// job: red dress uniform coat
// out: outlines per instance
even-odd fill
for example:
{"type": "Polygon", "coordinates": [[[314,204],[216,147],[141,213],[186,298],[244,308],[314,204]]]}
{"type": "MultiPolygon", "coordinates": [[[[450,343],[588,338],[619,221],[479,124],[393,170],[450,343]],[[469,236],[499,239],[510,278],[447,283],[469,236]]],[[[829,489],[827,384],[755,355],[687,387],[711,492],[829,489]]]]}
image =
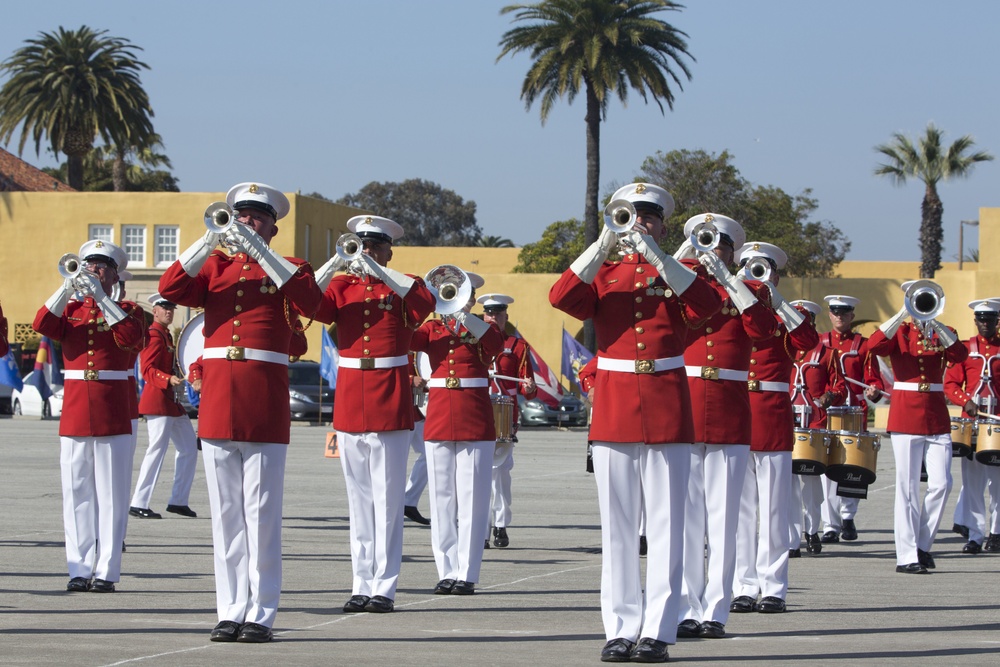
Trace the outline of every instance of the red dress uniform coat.
{"type": "Polygon", "coordinates": [[[964,361],[949,364],[945,373],[944,384],[945,395],[953,404],[964,408],[969,401],[979,401],[983,399],[993,398],[994,402],[989,412],[996,414],[997,400],[1000,396],[1000,334],[988,339],[978,336],[963,342],[970,354],[964,361]],[[989,382],[983,382],[983,372],[989,362],[989,382]]]}
{"type": "MultiPolygon", "coordinates": [[[[741,314],[732,302],[725,288],[713,278],[707,278],[718,291],[723,302],[721,310],[699,326],[692,326],[688,333],[684,361],[686,366],[702,368],[702,375],[688,377],[696,442],[711,444],[749,444],[751,437],[751,411],[746,380],[711,379],[711,369],[723,369],[745,373],[749,371],[752,342],[771,337],[777,329],[777,321],[769,305],[769,290],[759,282],[748,282],[747,286],[759,298],[756,303],[741,314]]],[[[701,273],[706,270],[696,262],[684,262],[701,273]]]]}
{"type": "MultiPolygon", "coordinates": [[[[525,379],[533,379],[533,373],[530,362],[528,345],[525,339],[504,333],[503,347],[494,360],[492,369],[496,374],[525,379]]],[[[495,379],[490,382],[490,391],[513,398],[513,425],[516,433],[519,422],[519,407],[516,397],[520,392],[527,399],[533,399],[537,394],[537,386],[529,392],[524,390],[525,384],[509,380],[495,379]]]]}
{"type": "Polygon", "coordinates": [[[582,390],[588,397],[594,385],[596,378],[597,366],[597,357],[595,356],[579,370],[578,377],[582,390]]]}
{"type": "MultiPolygon", "coordinates": [[[[874,387],[881,391],[886,389],[877,360],[877,355],[871,354],[869,339],[854,331],[843,334],[832,331],[819,336],[822,344],[839,352],[839,360],[840,370],[843,376],[874,387]]],[[[845,405],[865,407],[865,416],[863,420],[863,428],[867,431],[868,404],[864,397],[865,388],[845,381],[848,393],[845,405]]]]}
{"type": "Polygon", "coordinates": [[[800,425],[802,428],[817,429],[825,429],[827,424],[827,414],[825,409],[816,404],[826,392],[832,395],[831,405],[841,405],[846,400],[847,390],[841,373],[836,351],[819,343],[811,351],[797,350],[790,381],[793,409],[806,407],[808,416],[808,423],[800,425]]]}
{"type": "MultiPolygon", "coordinates": [[[[881,330],[876,330],[869,340],[872,353],[890,358],[895,382],[942,384],[946,362],[959,363],[968,358],[968,349],[959,339],[947,349],[943,349],[936,334],[929,340],[925,338],[919,328],[909,322],[903,322],[893,337],[887,338],[881,330]]],[[[943,391],[911,391],[893,388],[886,431],[914,435],[942,435],[950,432],[950,417],[943,391]]]]}
{"type": "Polygon", "coordinates": [[[810,350],[819,343],[819,337],[810,321],[806,319],[790,333],[780,321],[777,330],[770,338],[755,342],[751,351],[750,371],[748,384],[752,416],[751,451],[793,451],[794,420],[790,394],[786,391],[761,391],[761,383],[788,383],[794,366],[793,361],[797,350],[810,350]]]}
{"type": "MultiPolygon", "coordinates": [[[[179,262],[173,263],[160,278],[159,291],[163,298],[178,304],[205,309],[205,350],[236,346],[288,355],[297,311],[308,318],[316,311],[322,296],[308,264],[297,258],[285,258],[302,268],[279,290],[256,261],[242,252],[231,256],[216,249],[195,277],[188,276],[179,262]]],[[[203,358],[203,383],[199,413],[199,434],[201,438],[266,443],[289,443],[290,415],[288,403],[288,368],[283,364],[252,360],[232,361],[222,358],[203,358]]]]}
{"type": "Polygon", "coordinates": [[[143,415],[170,416],[174,417],[185,414],[184,408],[177,400],[174,388],[169,382],[175,375],[176,354],[170,332],[161,324],[154,322],[149,328],[149,343],[142,351],[140,357],[140,365],[144,386],[139,402],[139,412],[143,415]]]}
{"type": "MultiPolygon", "coordinates": [[[[425,323],[415,332],[411,343],[414,351],[424,352],[428,355],[432,371],[431,379],[445,378],[486,378],[494,356],[503,349],[503,336],[496,325],[490,325],[488,332],[482,339],[477,339],[462,326],[457,335],[441,321],[433,320],[425,323]]],[[[462,387],[451,389],[444,387],[431,387],[429,391],[424,436],[426,441],[474,441],[495,440],[496,433],[489,386],[481,387],[462,387]]]]}
{"type": "MultiPolygon", "coordinates": [[[[697,324],[718,312],[722,302],[718,292],[705,278],[698,277],[682,295],[675,294],[640,254],[627,254],[618,262],[605,262],[592,284],[583,283],[571,270],[566,270],[550,290],[550,304],[581,321],[593,317],[599,356],[628,361],[683,357],[689,323],[697,324]]],[[[693,442],[695,433],[691,417],[691,402],[685,370],[680,368],[653,373],[638,373],[597,370],[595,401],[590,436],[595,441],[656,444],[693,442]]]]}
{"type": "Polygon", "coordinates": [[[189,367],[188,378],[188,382],[193,384],[197,380],[203,380],[203,359],[200,355],[196,360],[191,363],[189,367]]]}
{"type": "MultiPolygon", "coordinates": [[[[90,295],[82,301],[70,301],[61,317],[56,317],[44,305],[37,313],[33,325],[37,332],[61,343],[65,371],[117,371],[126,372],[133,369],[134,355],[144,342],[146,326],[142,309],[132,302],[122,300],[119,304],[129,317],[112,326],[106,325],[105,318],[90,295]]],[[[68,380],[64,381],[64,396],[59,435],[67,437],[90,437],[132,434],[130,394],[134,393],[128,380],[68,380]]]]}
{"type": "MultiPolygon", "coordinates": [[[[337,324],[337,343],[342,358],[382,358],[408,355],[413,332],[434,309],[435,299],[419,277],[411,276],[415,281],[404,300],[379,279],[346,274],[335,276],[327,288],[316,316],[317,321],[337,324]]],[[[391,368],[376,368],[364,369],[341,366],[338,371],[336,400],[334,407],[334,428],[339,431],[354,433],[413,430],[413,398],[409,363],[391,368]]]]}

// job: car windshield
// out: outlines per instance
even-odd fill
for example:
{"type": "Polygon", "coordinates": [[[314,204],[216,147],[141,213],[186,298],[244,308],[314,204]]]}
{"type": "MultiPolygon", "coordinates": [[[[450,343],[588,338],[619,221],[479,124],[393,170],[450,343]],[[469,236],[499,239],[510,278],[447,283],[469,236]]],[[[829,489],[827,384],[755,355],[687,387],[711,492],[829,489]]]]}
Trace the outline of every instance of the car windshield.
{"type": "MultiPolygon", "coordinates": [[[[288,370],[289,382],[290,385],[304,386],[320,386],[321,378],[319,371],[319,364],[315,365],[295,366],[289,366],[288,370]]],[[[322,380],[323,387],[329,387],[328,383],[324,380],[322,380]]]]}

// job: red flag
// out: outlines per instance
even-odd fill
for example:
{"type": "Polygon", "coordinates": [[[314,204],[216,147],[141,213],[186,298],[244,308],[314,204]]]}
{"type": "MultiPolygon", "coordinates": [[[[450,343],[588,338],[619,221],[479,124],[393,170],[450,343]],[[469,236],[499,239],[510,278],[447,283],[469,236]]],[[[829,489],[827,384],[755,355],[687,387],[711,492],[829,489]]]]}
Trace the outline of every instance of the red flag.
{"type": "Polygon", "coordinates": [[[536,397],[552,408],[558,408],[563,391],[557,377],[536,351],[534,347],[530,347],[530,353],[534,377],[538,392],[536,397]]]}

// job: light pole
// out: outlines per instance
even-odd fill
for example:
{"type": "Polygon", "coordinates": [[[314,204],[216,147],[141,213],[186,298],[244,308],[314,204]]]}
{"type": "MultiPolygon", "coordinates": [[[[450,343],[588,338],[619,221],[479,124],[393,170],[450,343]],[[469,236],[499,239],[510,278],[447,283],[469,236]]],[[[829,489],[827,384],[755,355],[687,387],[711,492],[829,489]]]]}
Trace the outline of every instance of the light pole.
{"type": "Polygon", "coordinates": [[[959,247],[958,270],[962,270],[963,266],[964,252],[964,227],[967,225],[975,227],[979,225],[979,220],[960,220],[959,241],[959,247]]]}

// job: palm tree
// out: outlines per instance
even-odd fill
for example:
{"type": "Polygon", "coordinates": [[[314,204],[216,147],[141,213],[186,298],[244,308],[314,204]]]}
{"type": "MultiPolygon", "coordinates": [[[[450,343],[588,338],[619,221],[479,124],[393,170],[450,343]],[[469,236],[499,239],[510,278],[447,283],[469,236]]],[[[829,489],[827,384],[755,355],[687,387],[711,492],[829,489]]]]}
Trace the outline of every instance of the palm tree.
{"type": "Polygon", "coordinates": [[[47,136],[55,153],[64,152],[67,157],[69,186],[83,190],[83,157],[91,151],[96,137],[100,136],[109,144],[139,149],[145,148],[153,132],[149,99],[140,82],[139,71],[150,67],[136,58],[136,51],[143,50],[123,38],[105,37],[106,31],[99,31],[83,26],[74,32],[60,27],[56,33],[40,33],[39,38],[26,40],[26,44],[0,65],[0,71],[11,75],[0,90],[0,141],[8,142],[20,125],[21,135],[18,151],[20,155],[30,135],[34,140],[38,155],[43,135],[47,136]]]}
{"type": "Polygon", "coordinates": [[[943,132],[930,123],[917,145],[901,133],[893,133],[893,142],[876,146],[875,150],[887,158],[889,163],[877,165],[875,175],[888,176],[895,185],[903,185],[909,177],[921,180],[925,184],[919,240],[921,251],[920,278],[933,278],[935,273],[941,266],[941,257],[943,234],[943,205],[938,195],[937,183],[951,179],[968,177],[976,162],[993,161],[993,156],[983,150],[967,155],[975,143],[970,135],[961,137],[945,150],[942,145],[943,132]]]}
{"type": "Polygon", "coordinates": [[[477,244],[479,247],[502,248],[511,248],[515,247],[514,243],[509,239],[493,235],[485,235],[480,238],[477,244]]]}
{"type": "MultiPolygon", "coordinates": [[[[682,89],[681,75],[690,81],[691,74],[682,57],[694,59],[687,51],[686,34],[663,21],[650,17],[653,13],[663,10],[681,10],[683,6],[669,0],[544,0],[536,4],[504,6],[500,14],[515,13],[514,20],[528,23],[507,31],[500,41],[501,52],[497,59],[523,51],[530,52],[533,62],[522,84],[521,96],[528,109],[539,99],[543,125],[557,99],[565,96],[570,104],[582,90],[586,100],[586,190],[584,216],[585,241],[588,245],[597,239],[599,228],[598,204],[600,175],[600,122],[606,118],[608,106],[614,94],[626,106],[630,87],[635,89],[645,102],[651,96],[663,113],[663,102],[672,110],[674,99],[672,84],[682,89]]],[[[592,351],[596,345],[592,321],[584,325],[584,344],[592,351]]]]}

